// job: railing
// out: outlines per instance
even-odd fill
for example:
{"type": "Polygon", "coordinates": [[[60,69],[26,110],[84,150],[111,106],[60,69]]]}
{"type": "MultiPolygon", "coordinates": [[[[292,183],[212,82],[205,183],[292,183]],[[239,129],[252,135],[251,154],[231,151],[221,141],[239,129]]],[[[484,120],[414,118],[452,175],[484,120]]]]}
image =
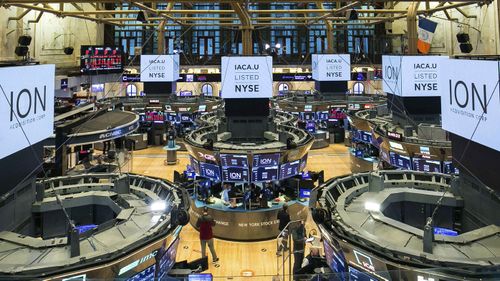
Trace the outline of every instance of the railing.
{"type": "Polygon", "coordinates": [[[280,277],[280,271],[282,271],[282,280],[284,281],[286,277],[286,271],[285,264],[288,260],[289,273],[288,276],[291,281],[293,274],[291,257],[292,249],[291,230],[292,230],[291,226],[301,222],[301,220],[295,220],[289,222],[276,238],[276,248],[278,253],[283,241],[285,233],[288,233],[286,238],[288,247],[288,254],[286,254],[287,251],[282,250],[282,255],[277,257],[276,267],[277,269],[276,277],[280,277]],[[280,257],[282,261],[280,266],[280,257]]]}

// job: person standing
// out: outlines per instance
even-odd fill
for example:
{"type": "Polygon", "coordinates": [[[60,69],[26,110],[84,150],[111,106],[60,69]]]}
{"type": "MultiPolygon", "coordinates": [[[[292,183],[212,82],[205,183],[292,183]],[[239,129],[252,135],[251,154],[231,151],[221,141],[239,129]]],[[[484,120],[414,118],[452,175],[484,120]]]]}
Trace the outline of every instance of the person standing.
{"type": "Polygon", "coordinates": [[[212,227],[216,226],[213,218],[208,214],[208,208],[205,206],[203,210],[203,216],[199,217],[196,223],[196,226],[199,230],[200,235],[201,249],[202,257],[206,257],[206,245],[208,244],[209,249],[211,253],[212,257],[214,263],[219,260],[216,254],[214,246],[213,232],[212,227]]]}
{"type": "Polygon", "coordinates": [[[288,245],[287,241],[288,237],[288,230],[285,230],[285,228],[290,221],[290,216],[288,212],[288,205],[284,204],[281,210],[278,212],[277,217],[279,224],[280,238],[279,236],[278,241],[279,245],[277,251],[277,255],[280,256],[282,251],[287,251],[288,249],[288,245]]]}
{"type": "MultiPolygon", "coordinates": [[[[294,228],[292,232],[293,248],[294,260],[293,271],[294,275],[301,269],[303,260],[304,258],[305,244],[306,236],[306,232],[303,219],[301,220],[299,225],[294,228]]],[[[294,280],[298,280],[298,276],[294,276],[294,280]]]]}

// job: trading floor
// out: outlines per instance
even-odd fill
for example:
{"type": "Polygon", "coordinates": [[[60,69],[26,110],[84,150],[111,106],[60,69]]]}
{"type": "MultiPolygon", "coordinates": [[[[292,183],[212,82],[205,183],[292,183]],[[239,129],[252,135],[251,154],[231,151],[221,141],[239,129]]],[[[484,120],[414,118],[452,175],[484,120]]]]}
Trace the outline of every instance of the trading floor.
{"type": "MultiPolygon", "coordinates": [[[[250,243],[230,241],[215,239],[215,248],[220,261],[215,264],[210,262],[208,271],[219,280],[270,280],[277,274],[283,274],[277,269],[283,262],[282,257],[276,257],[276,240],[269,240],[250,243]],[[248,279],[248,275],[259,278],[248,279]]],[[[165,152],[160,146],[133,152],[132,163],[132,172],[145,175],[173,180],[173,171],[178,170],[183,170],[189,162],[188,152],[178,152],[178,163],[174,165],[164,165],[166,157],[165,152]]],[[[349,159],[348,148],[342,144],[331,144],[328,148],[309,151],[307,170],[324,170],[326,179],[351,173],[349,159]]],[[[177,260],[195,260],[201,258],[199,234],[189,223],[183,229],[180,235],[181,239],[177,254],[177,260]]],[[[312,229],[317,229],[309,214],[306,224],[307,233],[312,229]]],[[[285,274],[288,274],[288,266],[285,266],[285,274]]],[[[293,255],[290,256],[293,264],[293,255]]],[[[305,250],[308,251],[309,245],[305,250]]]]}

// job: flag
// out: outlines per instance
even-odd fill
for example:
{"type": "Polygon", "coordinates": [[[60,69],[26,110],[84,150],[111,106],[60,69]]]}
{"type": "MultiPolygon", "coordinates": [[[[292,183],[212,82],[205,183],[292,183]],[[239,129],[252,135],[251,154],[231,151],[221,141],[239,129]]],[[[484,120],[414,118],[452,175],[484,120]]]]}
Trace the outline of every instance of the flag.
{"type": "Polygon", "coordinates": [[[423,54],[425,54],[429,53],[433,36],[437,26],[437,23],[422,17],[419,17],[418,26],[418,40],[417,47],[419,52],[423,54]]]}

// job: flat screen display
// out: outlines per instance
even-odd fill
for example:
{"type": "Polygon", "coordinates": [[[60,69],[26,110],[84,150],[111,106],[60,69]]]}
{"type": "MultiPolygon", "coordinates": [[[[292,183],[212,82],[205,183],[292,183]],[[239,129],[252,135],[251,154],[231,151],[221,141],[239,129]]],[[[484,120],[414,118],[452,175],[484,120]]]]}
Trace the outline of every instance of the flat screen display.
{"type": "Polygon", "coordinates": [[[280,157],[280,153],[276,153],[272,154],[257,154],[253,155],[253,167],[261,167],[278,166],[280,157]]]}
{"type": "Polygon", "coordinates": [[[361,141],[369,143],[373,142],[372,141],[372,137],[371,133],[363,131],[360,131],[360,137],[361,141]]]}
{"type": "Polygon", "coordinates": [[[323,111],[321,112],[317,112],[318,117],[317,118],[317,119],[322,120],[328,120],[329,118],[329,112],[327,111],[323,111]]]}
{"type": "Polygon", "coordinates": [[[300,164],[299,171],[304,171],[307,165],[307,159],[308,155],[306,155],[308,154],[304,155],[300,161],[300,164]]]}
{"type": "Polygon", "coordinates": [[[201,162],[199,166],[200,166],[200,176],[220,181],[221,177],[219,166],[212,164],[201,162]]]}
{"type": "Polygon", "coordinates": [[[153,265],[149,267],[133,276],[125,280],[126,281],[145,281],[154,280],[155,276],[155,269],[156,265],[153,265]]]}
{"type": "Polygon", "coordinates": [[[177,114],[173,113],[168,113],[167,116],[167,120],[170,122],[176,122],[177,120],[177,114]]]}
{"type": "Polygon", "coordinates": [[[257,167],[252,168],[252,181],[255,182],[271,181],[278,180],[278,166],[276,165],[277,166],[257,167]]]}
{"type": "Polygon", "coordinates": [[[226,182],[235,182],[248,181],[248,168],[246,167],[223,167],[222,170],[222,180],[226,182]]]}
{"type": "Polygon", "coordinates": [[[190,157],[190,165],[196,174],[200,175],[200,171],[199,162],[198,160],[192,157],[190,157]]]}
{"type": "Polygon", "coordinates": [[[454,167],[452,161],[444,161],[443,166],[443,172],[446,174],[459,174],[459,172],[458,168],[454,167]]]}
{"type": "Polygon", "coordinates": [[[312,110],[312,105],[305,105],[304,107],[304,111],[307,112],[311,112],[312,110]]]}
{"type": "Polygon", "coordinates": [[[81,56],[80,60],[81,72],[87,74],[112,73],[118,73],[122,72],[123,68],[122,53],[121,49],[117,47],[101,46],[81,46],[81,56]]]}
{"type": "Polygon", "coordinates": [[[164,112],[148,111],[149,112],[145,112],[145,121],[148,122],[160,122],[162,123],[166,120],[164,112]]]}
{"type": "Polygon", "coordinates": [[[432,172],[441,173],[441,162],[439,161],[428,160],[420,158],[413,158],[413,169],[417,171],[428,172],[432,172]]]}
{"type": "Polygon", "coordinates": [[[349,267],[349,280],[352,281],[379,281],[380,279],[374,277],[368,273],[357,269],[353,267],[349,267]]]}
{"type": "Polygon", "coordinates": [[[434,229],[433,231],[435,235],[453,236],[458,236],[458,232],[451,229],[444,228],[438,227],[434,227],[434,229]]]}
{"type": "Polygon", "coordinates": [[[208,273],[201,273],[197,274],[189,274],[188,277],[188,281],[212,281],[213,279],[212,274],[208,273]]]}
{"type": "Polygon", "coordinates": [[[221,164],[222,166],[226,167],[230,166],[241,167],[248,167],[248,160],[247,155],[241,154],[220,154],[221,164]]]}
{"type": "Polygon", "coordinates": [[[206,105],[199,105],[198,110],[200,112],[205,112],[206,110],[206,105]]]}
{"type": "Polygon", "coordinates": [[[309,121],[306,123],[306,127],[305,127],[308,132],[315,133],[316,131],[316,125],[314,121],[309,121]]]}
{"type": "Polygon", "coordinates": [[[181,113],[180,120],[182,122],[189,122],[191,121],[191,117],[190,115],[182,114],[181,113]]]}
{"type": "Polygon", "coordinates": [[[302,119],[307,121],[310,120],[315,120],[315,113],[311,112],[303,112],[302,115],[303,118],[302,119]]]}
{"type": "Polygon", "coordinates": [[[280,167],[280,179],[284,179],[289,177],[297,175],[299,172],[299,166],[300,162],[301,161],[297,160],[292,162],[282,164],[280,167]]]}
{"type": "Polygon", "coordinates": [[[192,94],[193,96],[192,91],[180,91],[179,94],[179,96],[183,97],[188,96],[192,96],[192,94]]]}
{"type": "Polygon", "coordinates": [[[176,255],[179,242],[179,238],[177,238],[172,242],[170,246],[163,254],[160,258],[158,262],[158,275],[157,273],[158,280],[163,280],[168,272],[171,270],[175,263],[176,259],[176,255]]]}
{"type": "Polygon", "coordinates": [[[310,196],[310,194],[311,190],[309,189],[299,189],[299,198],[309,198],[310,196]]]}
{"type": "Polygon", "coordinates": [[[411,161],[410,157],[397,154],[397,153],[391,151],[390,153],[389,151],[390,160],[390,164],[393,166],[408,170],[411,170],[412,168],[411,161]]]}
{"type": "Polygon", "coordinates": [[[336,252],[333,247],[326,239],[323,240],[325,256],[328,265],[333,272],[334,273],[333,278],[333,280],[343,281],[347,281],[348,280],[346,274],[347,269],[346,268],[346,262],[342,255],[336,252]]]}

